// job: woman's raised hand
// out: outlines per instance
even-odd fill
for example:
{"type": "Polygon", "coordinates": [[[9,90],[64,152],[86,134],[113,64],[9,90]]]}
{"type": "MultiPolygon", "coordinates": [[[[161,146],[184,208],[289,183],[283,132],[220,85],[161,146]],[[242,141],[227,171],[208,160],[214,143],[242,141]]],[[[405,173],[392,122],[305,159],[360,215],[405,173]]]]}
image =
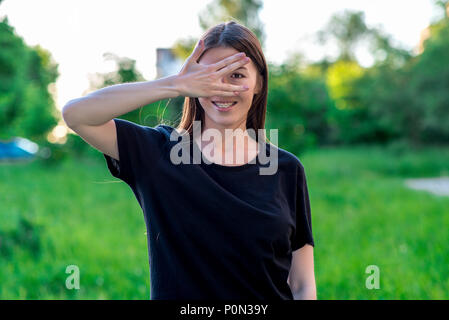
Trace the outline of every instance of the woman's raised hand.
{"type": "Polygon", "coordinates": [[[229,73],[234,71],[251,60],[243,53],[238,53],[224,59],[216,63],[207,65],[200,65],[197,61],[204,49],[204,41],[201,40],[197,45],[192,53],[187,59],[177,77],[177,84],[180,95],[187,97],[200,97],[223,96],[236,96],[239,92],[248,90],[247,86],[235,85],[223,83],[220,79],[229,73]]]}

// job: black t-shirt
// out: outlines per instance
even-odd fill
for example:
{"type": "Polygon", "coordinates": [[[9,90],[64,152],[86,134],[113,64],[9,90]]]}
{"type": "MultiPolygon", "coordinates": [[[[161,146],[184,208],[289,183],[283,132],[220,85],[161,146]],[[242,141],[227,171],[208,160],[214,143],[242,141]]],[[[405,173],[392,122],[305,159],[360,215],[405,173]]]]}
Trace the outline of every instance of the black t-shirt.
{"type": "MultiPolygon", "coordinates": [[[[109,171],[113,176],[122,180],[130,186],[143,211],[147,232],[150,273],[150,291],[152,300],[193,299],[247,299],[276,300],[294,299],[287,280],[291,264],[292,252],[308,243],[314,246],[309,198],[304,168],[297,156],[266,142],[266,155],[270,154],[270,146],[278,149],[278,169],[274,175],[259,175],[259,167],[269,165],[251,161],[241,166],[227,166],[214,163],[208,164],[203,161],[199,164],[186,163],[174,164],[170,159],[170,150],[179,141],[170,141],[170,135],[174,128],[161,123],[155,127],[142,126],[126,120],[114,118],[116,124],[119,161],[104,154],[109,171]]],[[[190,141],[191,160],[194,147],[200,152],[197,142],[190,141]]]]}

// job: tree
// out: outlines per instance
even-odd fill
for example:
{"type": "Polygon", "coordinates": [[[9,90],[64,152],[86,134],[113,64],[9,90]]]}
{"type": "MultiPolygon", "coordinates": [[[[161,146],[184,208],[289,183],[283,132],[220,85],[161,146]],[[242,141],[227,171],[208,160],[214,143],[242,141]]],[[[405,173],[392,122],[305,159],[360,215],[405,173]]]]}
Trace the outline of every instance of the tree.
{"type": "Polygon", "coordinates": [[[337,60],[353,61],[357,59],[354,54],[354,49],[358,42],[366,37],[369,32],[364,20],[364,12],[360,11],[354,12],[346,10],[341,13],[333,15],[324,29],[319,31],[317,35],[319,43],[323,44],[332,39],[336,41],[339,48],[339,55],[337,60]]]}
{"type": "Polygon", "coordinates": [[[269,65],[269,90],[267,108],[267,129],[273,128],[277,128],[279,133],[279,143],[281,147],[285,147],[295,153],[302,151],[304,149],[312,147],[317,144],[322,144],[328,142],[330,133],[326,117],[329,107],[333,103],[327,92],[326,85],[322,76],[321,72],[313,67],[308,67],[304,70],[301,70],[302,59],[300,55],[296,56],[286,61],[280,65],[269,65]]]}
{"type": "Polygon", "coordinates": [[[448,59],[449,45],[449,19],[444,19],[433,26],[430,37],[426,42],[424,51],[410,68],[407,90],[409,94],[412,98],[413,106],[419,113],[419,140],[426,143],[437,142],[449,142],[449,67],[448,59]]]}
{"type": "Polygon", "coordinates": [[[264,48],[265,36],[263,25],[259,17],[259,11],[263,6],[263,2],[260,0],[215,0],[214,2],[210,3],[204,11],[199,16],[201,29],[205,30],[216,24],[230,19],[234,19],[252,30],[258,38],[264,48]]]}
{"type": "Polygon", "coordinates": [[[28,47],[20,37],[16,35],[13,27],[9,25],[7,16],[0,23],[0,79],[0,138],[7,139],[13,136],[23,136],[36,141],[45,140],[47,134],[57,123],[58,113],[49,90],[50,85],[53,85],[59,75],[56,64],[49,52],[38,45],[33,47],[28,47]]]}
{"type": "MultiPolygon", "coordinates": [[[[208,5],[199,16],[199,24],[204,31],[215,25],[232,19],[244,25],[254,32],[260,41],[262,48],[264,47],[265,37],[263,28],[263,24],[260,20],[258,15],[260,10],[263,6],[263,2],[260,0],[215,0],[208,5]]],[[[198,40],[192,37],[189,38],[177,40],[173,46],[175,55],[181,59],[184,60],[191,54],[198,40]]]]}
{"type": "Polygon", "coordinates": [[[365,22],[365,14],[361,11],[355,11],[345,10],[344,12],[333,15],[325,28],[317,33],[319,43],[324,44],[331,40],[336,41],[339,51],[336,61],[356,61],[355,51],[358,46],[363,43],[367,43],[370,52],[374,59],[375,63],[387,63],[394,67],[398,67],[405,64],[409,60],[411,56],[410,52],[406,49],[394,47],[392,37],[379,28],[367,26],[365,22]]]}
{"type": "Polygon", "coordinates": [[[434,4],[441,9],[441,11],[443,19],[447,19],[449,16],[449,0],[433,0],[434,4]]]}

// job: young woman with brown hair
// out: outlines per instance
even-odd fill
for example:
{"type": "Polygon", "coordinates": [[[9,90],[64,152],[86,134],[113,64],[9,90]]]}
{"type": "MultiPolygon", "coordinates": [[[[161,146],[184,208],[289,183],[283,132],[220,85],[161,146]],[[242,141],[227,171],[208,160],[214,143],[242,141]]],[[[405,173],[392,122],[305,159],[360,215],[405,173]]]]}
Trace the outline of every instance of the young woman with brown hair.
{"type": "Polygon", "coordinates": [[[233,21],[211,27],[203,36],[177,75],[151,81],[115,85],[98,90],[83,97],[69,101],[63,108],[63,117],[67,124],[89,144],[103,153],[110,173],[128,184],[142,208],[147,229],[151,292],[151,299],[259,299],[263,300],[284,299],[316,299],[313,254],[314,241],[312,235],[311,212],[304,167],[295,155],[267,142],[265,136],[253,134],[265,129],[268,82],[268,69],[259,41],[249,29],[233,21]],[[181,95],[185,97],[182,119],[176,128],[163,124],[153,127],[143,126],[116,117],[153,102],[181,95]],[[276,161],[276,170],[270,174],[260,174],[260,169],[267,167],[259,160],[265,154],[270,154],[270,160],[276,161]],[[174,160],[179,155],[179,137],[186,148],[180,150],[187,162],[174,160]],[[208,130],[216,131],[212,143],[206,144],[205,137],[208,130]],[[234,143],[234,136],[247,142],[242,146],[234,143]],[[204,161],[195,162],[192,154],[201,155],[204,161]],[[226,162],[228,155],[244,160],[226,162]],[[199,135],[195,133],[196,124],[200,125],[199,135]]]}

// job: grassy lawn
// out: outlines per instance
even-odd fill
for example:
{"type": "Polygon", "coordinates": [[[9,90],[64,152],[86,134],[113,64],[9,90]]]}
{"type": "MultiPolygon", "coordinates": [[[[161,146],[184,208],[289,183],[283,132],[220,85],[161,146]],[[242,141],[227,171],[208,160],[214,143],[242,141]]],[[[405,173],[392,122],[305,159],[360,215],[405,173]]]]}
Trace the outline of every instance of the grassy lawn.
{"type": "MultiPolygon", "coordinates": [[[[404,184],[404,178],[433,177],[449,174],[449,148],[435,148],[418,151],[400,152],[379,147],[321,149],[297,155],[305,166],[310,195],[315,246],[315,267],[318,299],[449,299],[449,251],[447,244],[449,237],[449,197],[440,197],[421,191],[407,189],[404,184]],[[380,289],[366,289],[365,282],[369,274],[364,272],[369,264],[378,266],[380,273],[380,289]]],[[[103,158],[95,159],[72,159],[55,166],[47,166],[39,162],[27,164],[0,164],[0,299],[149,299],[149,273],[144,218],[130,187],[110,176],[103,158]],[[66,290],[66,267],[70,265],[77,265],[80,270],[80,290],[66,290]]]]}

